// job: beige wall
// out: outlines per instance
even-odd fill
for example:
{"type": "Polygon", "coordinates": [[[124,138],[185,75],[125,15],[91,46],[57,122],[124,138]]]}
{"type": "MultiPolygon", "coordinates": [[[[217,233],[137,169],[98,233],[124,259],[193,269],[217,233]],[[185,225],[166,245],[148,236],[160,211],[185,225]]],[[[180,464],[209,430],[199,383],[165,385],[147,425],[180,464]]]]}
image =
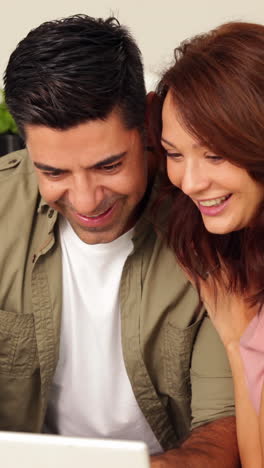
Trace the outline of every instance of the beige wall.
{"type": "Polygon", "coordinates": [[[44,21],[77,13],[84,13],[94,16],[106,17],[112,13],[116,15],[122,23],[127,24],[136,38],[143,54],[148,81],[152,79],[153,74],[160,71],[172,56],[172,50],[181,40],[198,33],[206,31],[223,22],[230,20],[243,20],[264,23],[264,0],[160,0],[75,0],[17,0],[1,0],[0,16],[0,82],[9,56],[19,40],[23,38],[29,30],[44,21]]]}

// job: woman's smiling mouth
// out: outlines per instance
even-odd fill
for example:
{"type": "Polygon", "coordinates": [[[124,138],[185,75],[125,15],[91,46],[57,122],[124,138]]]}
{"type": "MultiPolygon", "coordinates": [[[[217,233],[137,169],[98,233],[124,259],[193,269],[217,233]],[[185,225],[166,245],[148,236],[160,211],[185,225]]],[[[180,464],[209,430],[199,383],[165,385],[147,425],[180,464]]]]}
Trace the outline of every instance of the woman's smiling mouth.
{"type": "Polygon", "coordinates": [[[228,204],[230,199],[232,196],[232,194],[227,194],[227,195],[220,197],[212,199],[202,200],[196,202],[201,213],[205,215],[214,216],[219,214],[225,209],[228,204]]]}

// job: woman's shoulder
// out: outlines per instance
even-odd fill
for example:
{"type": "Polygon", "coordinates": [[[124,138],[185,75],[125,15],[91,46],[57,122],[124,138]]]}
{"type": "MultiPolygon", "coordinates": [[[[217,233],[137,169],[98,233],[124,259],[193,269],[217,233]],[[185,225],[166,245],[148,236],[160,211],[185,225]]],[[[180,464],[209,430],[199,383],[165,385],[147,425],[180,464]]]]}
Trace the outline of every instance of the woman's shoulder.
{"type": "Polygon", "coordinates": [[[258,314],[253,318],[241,338],[240,343],[240,351],[243,362],[251,399],[255,408],[259,412],[262,387],[264,382],[264,311],[264,307],[263,305],[258,314]]]}
{"type": "Polygon", "coordinates": [[[252,319],[244,333],[241,338],[240,343],[242,348],[262,351],[264,354],[264,341],[263,337],[264,329],[264,306],[262,306],[258,314],[252,319]]]}

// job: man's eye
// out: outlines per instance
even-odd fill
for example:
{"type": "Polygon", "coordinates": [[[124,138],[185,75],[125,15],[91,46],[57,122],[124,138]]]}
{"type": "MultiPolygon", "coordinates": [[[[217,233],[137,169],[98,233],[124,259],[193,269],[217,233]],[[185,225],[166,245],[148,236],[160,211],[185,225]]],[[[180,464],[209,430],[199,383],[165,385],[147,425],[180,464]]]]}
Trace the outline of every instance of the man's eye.
{"type": "Polygon", "coordinates": [[[42,174],[51,178],[58,178],[63,174],[60,172],[52,171],[54,172],[48,171],[50,172],[46,171],[43,171],[42,174]]]}
{"type": "Polygon", "coordinates": [[[119,162],[109,165],[102,166],[101,169],[108,172],[114,171],[116,169],[121,166],[122,163],[120,162],[119,162]]]}

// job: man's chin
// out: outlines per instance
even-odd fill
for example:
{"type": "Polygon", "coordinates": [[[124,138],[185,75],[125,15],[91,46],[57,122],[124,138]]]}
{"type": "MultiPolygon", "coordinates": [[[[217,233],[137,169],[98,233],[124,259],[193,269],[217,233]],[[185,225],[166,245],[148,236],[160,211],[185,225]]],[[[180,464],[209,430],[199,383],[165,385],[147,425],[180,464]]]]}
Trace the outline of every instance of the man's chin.
{"type": "Polygon", "coordinates": [[[75,233],[79,238],[82,242],[93,245],[94,244],[108,243],[113,241],[122,235],[124,231],[121,227],[117,228],[109,227],[95,227],[89,228],[70,223],[75,233]]]}

